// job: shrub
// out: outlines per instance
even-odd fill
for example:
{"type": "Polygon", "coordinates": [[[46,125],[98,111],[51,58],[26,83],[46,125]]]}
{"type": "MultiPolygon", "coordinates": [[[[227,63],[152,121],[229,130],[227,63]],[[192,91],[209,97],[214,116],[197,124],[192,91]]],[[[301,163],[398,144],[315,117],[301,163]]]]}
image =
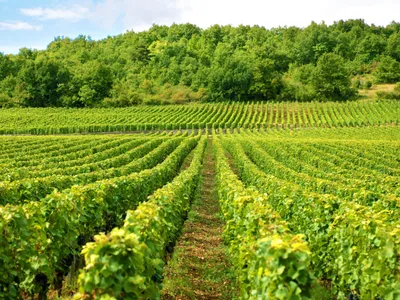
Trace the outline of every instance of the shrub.
{"type": "Polygon", "coordinates": [[[378,64],[374,74],[378,83],[394,83],[399,81],[400,79],[400,62],[397,61],[391,57],[386,56],[382,58],[380,63],[378,64]]]}
{"type": "Polygon", "coordinates": [[[395,86],[393,90],[394,91],[385,92],[387,91],[378,91],[376,94],[379,99],[387,99],[396,100],[400,100],[400,82],[397,82],[395,86]]]}
{"type": "Polygon", "coordinates": [[[10,97],[5,93],[0,93],[0,108],[8,108],[17,106],[15,102],[13,101],[11,97],[10,97]]]}

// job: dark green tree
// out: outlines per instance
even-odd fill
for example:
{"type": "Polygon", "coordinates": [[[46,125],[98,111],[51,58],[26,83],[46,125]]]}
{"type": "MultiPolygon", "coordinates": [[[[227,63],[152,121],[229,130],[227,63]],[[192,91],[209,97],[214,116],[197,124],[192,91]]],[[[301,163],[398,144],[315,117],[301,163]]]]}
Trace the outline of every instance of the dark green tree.
{"type": "Polygon", "coordinates": [[[342,100],[347,99],[355,94],[355,92],[351,85],[350,75],[345,65],[344,59],[338,55],[333,53],[328,53],[323,55],[319,58],[316,66],[312,73],[311,82],[316,92],[317,96],[324,100],[334,99],[337,100],[342,100]]]}
{"type": "Polygon", "coordinates": [[[388,40],[387,41],[387,54],[398,61],[400,61],[400,32],[396,32],[389,36],[388,40]]]}
{"type": "Polygon", "coordinates": [[[66,37],[56,37],[44,51],[22,48],[17,55],[0,55],[0,86],[3,102],[27,106],[68,106],[89,107],[107,105],[134,105],[142,101],[146,103],[180,103],[198,99],[211,101],[222,100],[233,100],[237,101],[287,99],[304,100],[349,98],[354,93],[347,87],[349,76],[369,74],[377,70],[378,81],[391,82],[396,81],[397,64],[400,60],[400,23],[393,22],[386,27],[367,24],[363,19],[337,21],[332,25],[312,23],[305,28],[283,27],[269,29],[259,26],[225,26],[215,25],[203,30],[192,24],[175,24],[168,26],[153,25],[149,30],[141,32],[131,31],[96,41],[87,36],[81,35],[74,39],[66,37]],[[303,75],[308,72],[306,80],[303,75]]]}
{"type": "Polygon", "coordinates": [[[395,59],[391,57],[386,56],[381,58],[380,62],[379,62],[375,71],[374,74],[378,83],[395,83],[399,81],[400,81],[400,62],[396,61],[395,59]]]}
{"type": "Polygon", "coordinates": [[[28,61],[18,75],[18,79],[17,94],[14,96],[18,98],[18,102],[25,106],[39,107],[54,106],[61,106],[60,100],[62,93],[60,88],[69,82],[71,75],[67,68],[59,62],[47,58],[34,61],[28,61]]]}

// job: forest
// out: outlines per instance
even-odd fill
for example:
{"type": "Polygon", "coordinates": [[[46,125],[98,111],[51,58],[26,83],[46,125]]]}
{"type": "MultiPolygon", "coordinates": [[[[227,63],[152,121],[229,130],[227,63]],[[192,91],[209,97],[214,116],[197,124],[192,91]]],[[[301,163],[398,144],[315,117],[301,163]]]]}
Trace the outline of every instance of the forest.
{"type": "Polygon", "coordinates": [[[223,26],[215,25],[206,29],[202,29],[192,24],[174,24],[170,26],[153,25],[149,30],[140,32],[128,31],[123,34],[96,41],[87,36],[81,35],[74,39],[66,37],[57,37],[48,45],[46,50],[34,50],[22,47],[17,55],[0,54],[0,107],[123,107],[141,104],[180,104],[190,102],[250,101],[343,101],[355,98],[359,88],[368,88],[374,83],[395,83],[400,81],[400,23],[393,22],[385,27],[370,25],[361,20],[336,21],[331,25],[312,23],[307,28],[283,27],[268,29],[258,26],[223,26]]]}

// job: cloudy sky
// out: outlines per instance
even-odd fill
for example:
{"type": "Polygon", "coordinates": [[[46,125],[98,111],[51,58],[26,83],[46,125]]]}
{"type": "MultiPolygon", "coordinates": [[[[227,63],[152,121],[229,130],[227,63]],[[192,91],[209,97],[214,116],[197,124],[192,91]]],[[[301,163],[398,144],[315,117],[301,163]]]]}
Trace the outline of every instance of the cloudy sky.
{"type": "Polygon", "coordinates": [[[213,24],[250,25],[258,24],[268,28],[293,25],[303,27],[309,25],[311,21],[319,22],[324,21],[328,24],[341,19],[362,18],[371,24],[386,25],[394,20],[399,22],[400,0],[273,0],[133,0],[0,0],[0,52],[9,53],[17,53],[19,48],[23,47],[43,49],[57,36],[75,37],[80,34],[89,35],[94,39],[98,39],[132,30],[139,31],[147,29],[153,24],[193,23],[205,29],[213,24]]]}

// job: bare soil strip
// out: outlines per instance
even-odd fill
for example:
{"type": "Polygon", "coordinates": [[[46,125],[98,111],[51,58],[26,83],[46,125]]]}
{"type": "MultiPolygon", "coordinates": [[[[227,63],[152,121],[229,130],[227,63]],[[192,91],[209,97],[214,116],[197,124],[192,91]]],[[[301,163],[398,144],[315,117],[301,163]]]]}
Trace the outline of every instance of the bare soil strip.
{"type": "Polygon", "coordinates": [[[237,291],[226,247],[223,242],[223,233],[224,223],[220,215],[219,205],[215,188],[215,162],[212,152],[212,142],[210,138],[205,155],[201,181],[198,192],[184,226],[182,234],[177,243],[172,257],[164,269],[164,286],[161,299],[234,299],[237,291]]]}

